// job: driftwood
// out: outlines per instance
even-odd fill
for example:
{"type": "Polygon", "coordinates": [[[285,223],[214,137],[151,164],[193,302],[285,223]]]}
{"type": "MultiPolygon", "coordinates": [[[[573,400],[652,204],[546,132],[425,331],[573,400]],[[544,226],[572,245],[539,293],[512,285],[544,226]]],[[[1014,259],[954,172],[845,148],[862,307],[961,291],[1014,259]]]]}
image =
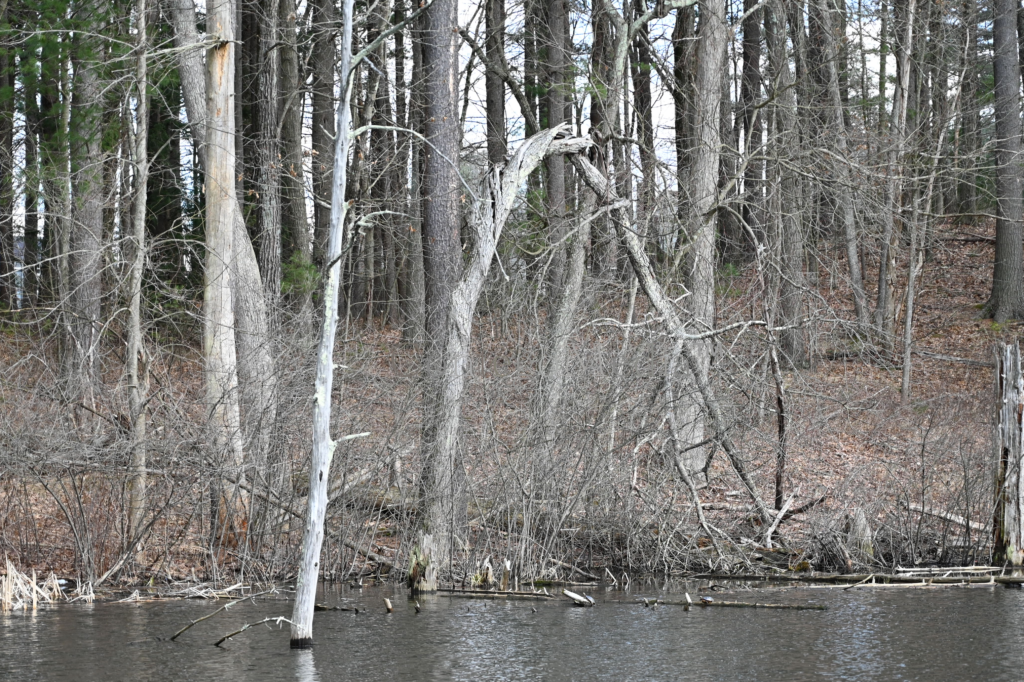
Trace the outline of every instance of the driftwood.
{"type": "Polygon", "coordinates": [[[592,607],[596,604],[592,597],[585,596],[563,589],[563,594],[571,600],[572,600],[575,605],[585,607],[592,607]]]}
{"type": "Polygon", "coordinates": [[[252,599],[267,594],[276,592],[275,587],[258,593],[245,596],[230,602],[207,615],[190,622],[190,623],[175,633],[169,640],[174,641],[182,634],[197,624],[214,616],[222,611],[226,610],[235,605],[244,601],[252,599]]]}

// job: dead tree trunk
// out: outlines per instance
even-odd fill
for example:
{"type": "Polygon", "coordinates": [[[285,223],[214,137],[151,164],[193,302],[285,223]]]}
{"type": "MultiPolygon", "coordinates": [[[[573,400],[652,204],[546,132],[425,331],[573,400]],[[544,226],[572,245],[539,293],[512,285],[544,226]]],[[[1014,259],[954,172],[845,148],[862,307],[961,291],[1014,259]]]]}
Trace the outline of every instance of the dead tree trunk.
{"type": "Polygon", "coordinates": [[[993,522],[993,564],[1024,565],[1024,479],[1021,475],[1022,455],[1022,414],[1024,410],[1024,378],[1022,374],[1020,346],[1016,343],[1012,345],[1002,345],[998,360],[998,408],[996,497],[993,522]]]}
{"type": "MultiPolygon", "coordinates": [[[[278,401],[277,378],[274,359],[269,342],[269,315],[256,255],[238,204],[236,191],[236,206],[234,210],[232,276],[235,280],[233,293],[234,319],[237,329],[235,336],[238,364],[238,381],[241,389],[240,401],[245,434],[251,444],[250,451],[257,462],[265,461],[269,445],[270,425],[276,421],[278,401]]],[[[195,8],[191,0],[165,0],[174,26],[180,80],[191,131],[201,166],[207,168],[208,125],[207,120],[207,93],[199,35],[196,28],[195,8]]]]}
{"type": "Polygon", "coordinates": [[[336,444],[330,433],[334,346],[338,315],[338,298],[341,285],[341,260],[345,219],[349,204],[346,200],[347,166],[350,145],[352,34],[354,0],[345,0],[342,6],[340,84],[342,95],[337,107],[337,132],[334,161],[334,175],[331,204],[331,224],[327,248],[328,278],[324,291],[324,316],[318,354],[314,404],[313,446],[309,471],[309,489],[300,564],[292,620],[290,644],[292,648],[306,648],[313,644],[312,629],[324,524],[328,498],[328,486],[331,463],[336,444]]]}
{"type": "MultiPolygon", "coordinates": [[[[237,359],[235,345],[234,285],[231,267],[234,256],[234,236],[238,207],[235,191],[234,49],[234,0],[213,0],[208,11],[208,33],[215,44],[207,50],[206,215],[206,243],[207,257],[204,286],[204,345],[206,396],[213,455],[239,484],[243,479],[243,454],[238,396],[237,359]]],[[[221,491],[218,526],[222,542],[239,542],[245,517],[245,507],[241,485],[221,491]]]]}

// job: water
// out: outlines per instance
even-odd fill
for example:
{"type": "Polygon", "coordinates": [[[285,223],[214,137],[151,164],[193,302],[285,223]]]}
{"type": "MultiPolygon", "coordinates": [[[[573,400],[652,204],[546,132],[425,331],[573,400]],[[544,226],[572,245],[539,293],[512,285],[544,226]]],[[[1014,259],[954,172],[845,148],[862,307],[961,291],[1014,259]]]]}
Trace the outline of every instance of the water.
{"type": "Polygon", "coordinates": [[[596,609],[573,608],[565,602],[488,601],[441,597],[420,598],[423,613],[417,614],[403,591],[387,588],[329,590],[320,598],[330,604],[361,607],[362,613],[333,611],[316,613],[314,650],[293,651],[288,648],[288,628],[257,626],[218,648],[211,644],[228,632],[266,617],[291,614],[290,601],[239,605],[192,628],[175,642],[158,641],[222,604],[198,601],[128,604],[64,605],[0,616],[0,680],[97,680],[317,681],[352,680],[788,680],[1021,680],[1024,673],[1024,591],[990,588],[822,590],[792,589],[714,594],[717,599],[827,604],[828,611],[764,610],[723,608],[693,609],[669,606],[648,609],[629,602],[639,595],[671,597],[655,588],[600,592],[596,609]],[[395,612],[387,616],[382,605],[385,595],[395,604],[395,612]]]}

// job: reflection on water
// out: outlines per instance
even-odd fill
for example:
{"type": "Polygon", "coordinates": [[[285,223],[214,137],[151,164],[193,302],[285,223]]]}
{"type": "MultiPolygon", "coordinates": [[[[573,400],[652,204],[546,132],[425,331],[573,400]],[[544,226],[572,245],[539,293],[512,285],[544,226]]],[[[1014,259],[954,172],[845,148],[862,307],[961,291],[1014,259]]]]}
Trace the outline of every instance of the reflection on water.
{"type": "Polygon", "coordinates": [[[278,680],[309,682],[341,680],[923,680],[1020,680],[1024,657],[1024,592],[999,588],[923,590],[885,589],[848,591],[793,589],[741,594],[727,599],[826,603],[829,611],[649,608],[631,603],[638,595],[655,596],[660,589],[594,594],[602,603],[590,610],[555,603],[481,601],[441,597],[419,598],[424,610],[419,615],[401,591],[369,588],[350,592],[346,587],[320,595],[327,603],[359,605],[361,613],[334,611],[317,613],[315,650],[290,651],[287,627],[257,626],[217,649],[211,643],[243,624],[290,613],[291,603],[283,600],[240,605],[194,627],[173,643],[165,639],[186,623],[217,608],[208,602],[66,605],[0,615],[0,680],[215,680],[219,682],[278,680]],[[395,613],[384,614],[383,596],[395,602],[395,613]]]}

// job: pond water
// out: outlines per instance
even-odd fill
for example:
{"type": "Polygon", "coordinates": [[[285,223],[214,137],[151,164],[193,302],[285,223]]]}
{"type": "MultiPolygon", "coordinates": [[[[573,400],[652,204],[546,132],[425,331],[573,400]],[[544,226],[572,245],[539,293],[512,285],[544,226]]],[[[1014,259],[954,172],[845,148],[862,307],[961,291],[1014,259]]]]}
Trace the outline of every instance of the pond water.
{"type": "MultiPolygon", "coordinates": [[[[291,603],[286,600],[241,604],[193,627],[173,643],[165,639],[193,619],[208,614],[223,603],[197,601],[127,604],[62,605],[0,615],[0,680],[74,680],[78,682],[117,680],[314,681],[355,680],[929,680],[1024,680],[1024,591],[995,588],[898,589],[736,589],[713,594],[719,600],[825,604],[827,611],[718,608],[645,607],[632,602],[640,597],[682,598],[654,586],[595,592],[596,608],[577,608],[562,602],[476,600],[439,596],[420,598],[420,614],[399,588],[327,588],[319,599],[331,605],[359,606],[361,612],[318,612],[313,626],[317,645],[311,650],[290,651],[288,627],[256,626],[218,648],[211,644],[229,631],[269,616],[290,615],[291,603]],[[392,599],[396,612],[386,615],[382,598],[392,599]]],[[[712,593],[691,584],[691,595],[712,593]]]]}

